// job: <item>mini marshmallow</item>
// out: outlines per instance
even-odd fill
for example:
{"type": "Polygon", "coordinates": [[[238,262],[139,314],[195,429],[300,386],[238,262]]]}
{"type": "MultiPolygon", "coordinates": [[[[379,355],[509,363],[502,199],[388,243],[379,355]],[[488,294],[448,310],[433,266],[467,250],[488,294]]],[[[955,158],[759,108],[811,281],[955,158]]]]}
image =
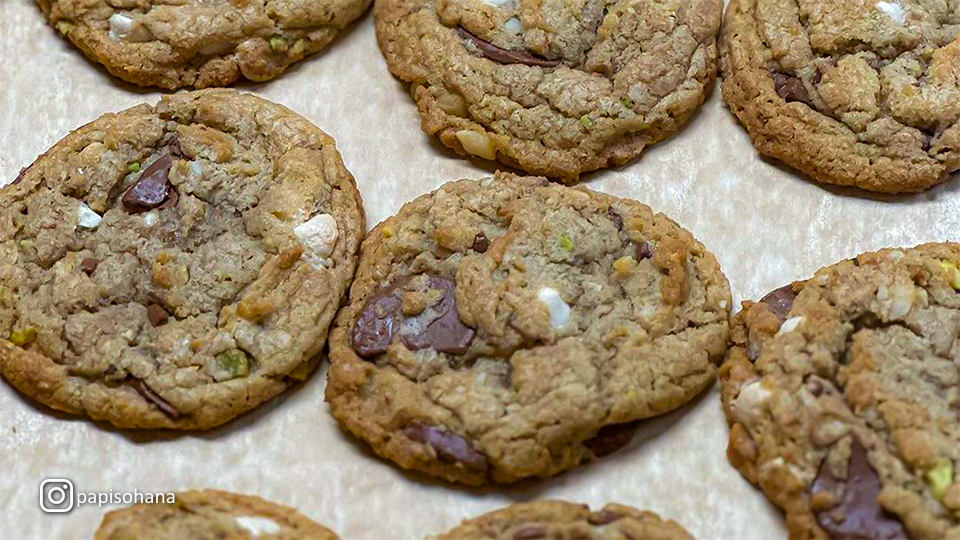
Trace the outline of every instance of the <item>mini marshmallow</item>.
{"type": "Polygon", "coordinates": [[[252,534],[256,537],[266,534],[275,534],[280,532],[281,528],[277,523],[270,519],[261,517],[249,516],[243,516],[234,518],[238,525],[252,534]]]}
{"type": "Polygon", "coordinates": [[[303,257],[316,269],[326,265],[327,259],[332,253],[338,238],[338,226],[334,217],[328,214],[320,214],[293,229],[294,234],[299,238],[305,249],[303,257]]]}
{"type": "Polygon", "coordinates": [[[78,210],[78,225],[83,228],[90,229],[96,228],[102,222],[102,217],[94,211],[87,205],[84,203],[80,203],[78,210]]]}
{"type": "Polygon", "coordinates": [[[551,328],[558,329],[569,323],[570,313],[570,307],[564,301],[556,290],[549,287],[543,287],[538,293],[538,300],[547,306],[550,316],[551,328]]]}

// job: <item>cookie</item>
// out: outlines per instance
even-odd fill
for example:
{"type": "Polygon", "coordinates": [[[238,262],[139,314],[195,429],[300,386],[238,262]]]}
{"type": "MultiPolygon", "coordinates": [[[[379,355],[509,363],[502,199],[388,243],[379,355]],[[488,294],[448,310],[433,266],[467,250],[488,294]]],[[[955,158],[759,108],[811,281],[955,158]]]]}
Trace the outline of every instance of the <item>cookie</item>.
{"type": "Polygon", "coordinates": [[[560,501],[541,501],[529,503],[520,503],[465,521],[447,533],[428,538],[431,540],[483,540],[487,539],[520,540],[550,539],[619,540],[641,539],[648,540],[693,540],[692,536],[681,526],[674,521],[662,519],[653,512],[637,510],[631,507],[612,503],[597,511],[591,511],[586,505],[560,501]]]}
{"type": "Polygon", "coordinates": [[[710,93],[717,69],[717,44],[722,9],[721,0],[608,1],[592,0],[558,1],[520,0],[379,0],[375,7],[377,39],[392,73],[412,85],[410,91],[420,110],[423,130],[460,154],[492,160],[535,174],[575,182],[581,173],[631,162],[646,148],[677,132],[710,93]]]}
{"type": "Polygon", "coordinates": [[[271,540],[338,540],[338,536],[328,529],[310,520],[294,509],[269,502],[254,496],[242,495],[220,491],[204,490],[172,494],[174,502],[149,504],[143,503],[107,513],[95,535],[93,540],[124,540],[128,539],[147,540],[244,540],[248,539],[271,540]]]}
{"type": "Polygon", "coordinates": [[[100,118],[63,138],[0,193],[0,333],[0,373],[18,390],[52,408],[129,428],[210,429],[272,398],[308,374],[352,278],[365,221],[359,194],[330,137],[283,106],[230,90],[210,90],[165,97],[156,106],[142,105],[100,118]]]}
{"type": "Polygon", "coordinates": [[[777,159],[809,176],[814,181],[890,193],[921,191],[945,180],[960,164],[960,5],[956,1],[930,2],[922,0],[858,1],[814,0],[798,3],[792,0],[730,0],[723,23],[723,99],[744,126],[761,154],[777,159]]]}
{"type": "Polygon", "coordinates": [[[953,538],[960,536],[960,327],[960,243],[940,243],[899,250],[888,249],[862,255],[819,270],[813,278],[777,289],[756,303],[746,301],[730,327],[734,343],[721,370],[723,406],[731,428],[727,453],[731,463],[785,512],[790,538],[860,538],[864,539],[953,538]]]}
{"type": "Polygon", "coordinates": [[[340,312],[330,337],[331,363],[325,397],[341,427],[370,444],[376,453],[406,468],[464,484],[505,483],[528,477],[548,477],[626,446],[642,419],[665,413],[686,403],[710,384],[727,345],[730,290],[715,257],[675,222],[635,201],[549,183],[544,179],[498,173],[493,179],[455,181],[408,204],[373,230],[362,246],[360,262],[348,305],[340,312]]]}
{"type": "Polygon", "coordinates": [[[260,82],[270,80],[282,73],[290,65],[324,48],[352,21],[360,16],[373,0],[291,0],[280,2],[214,1],[204,0],[116,2],[104,0],[36,0],[52,27],[79,48],[89,58],[101,64],[113,75],[139,86],[156,86],[167,89],[226,86],[242,78],[260,82]]]}

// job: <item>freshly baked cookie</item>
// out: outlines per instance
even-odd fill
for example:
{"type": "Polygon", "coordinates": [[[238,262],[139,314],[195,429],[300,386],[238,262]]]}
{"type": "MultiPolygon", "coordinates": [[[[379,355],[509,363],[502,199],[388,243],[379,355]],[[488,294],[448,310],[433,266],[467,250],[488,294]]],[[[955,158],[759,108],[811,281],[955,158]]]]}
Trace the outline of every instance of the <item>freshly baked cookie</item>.
{"type": "Polygon", "coordinates": [[[881,539],[960,537],[960,321],[960,243],[944,243],[865,254],[819,270],[813,278],[778,289],[756,303],[745,302],[731,329],[734,343],[721,370],[723,405],[731,427],[728,454],[731,463],[785,512],[790,538],[881,539]]]}
{"type": "Polygon", "coordinates": [[[494,179],[455,181],[408,204],[372,232],[361,248],[361,261],[348,304],[338,316],[331,338],[331,363],[325,396],[342,427],[370,444],[375,452],[404,467],[465,484],[506,483],[533,476],[548,477],[628,444],[641,419],[668,412],[690,400],[712,382],[727,345],[730,290],[715,257],[675,222],[635,201],[549,183],[545,179],[499,174],[494,179]]]}
{"type": "Polygon", "coordinates": [[[587,540],[629,540],[633,539],[654,540],[693,540],[692,536],[681,526],[674,521],[661,519],[655,513],[617,504],[607,504],[602,510],[592,511],[585,505],[559,501],[542,501],[517,504],[465,521],[445,534],[429,537],[429,540],[482,540],[486,539],[509,540],[560,540],[573,538],[587,540]]]}
{"type": "Polygon", "coordinates": [[[459,153],[498,161],[528,172],[574,182],[584,172],[626,163],[637,157],[643,149],[672,135],[688,120],[710,92],[715,77],[718,53],[716,43],[722,8],[721,0],[666,0],[655,2],[636,0],[379,0],[375,7],[377,37],[392,73],[411,84],[411,93],[421,113],[423,130],[459,153]]]}
{"type": "Polygon", "coordinates": [[[265,501],[257,497],[211,490],[185,492],[173,494],[175,502],[169,503],[140,504],[107,513],[95,535],[93,540],[241,540],[248,539],[269,540],[339,540],[333,532],[307,518],[294,509],[265,501]]]}
{"type": "Polygon", "coordinates": [[[352,278],[365,221],[359,194],[330,137],[306,120],[278,104],[230,90],[209,90],[166,97],[155,106],[144,105],[104,116],[63,138],[0,193],[0,372],[14,387],[52,408],[129,428],[207,429],[262,404],[308,374],[352,278]]]}
{"type": "Polygon", "coordinates": [[[275,2],[240,0],[142,0],[123,2],[103,0],[36,0],[53,28],[78,47],[91,59],[101,63],[112,74],[128,82],[143,86],[158,86],[166,89],[211,87],[228,85],[243,77],[255,81],[266,81],[279,75],[290,65],[326,47],[340,31],[368,8],[372,0],[290,0],[275,2]]]}
{"type": "Polygon", "coordinates": [[[809,0],[798,4],[795,0],[730,0],[724,22],[723,39],[723,94],[725,101],[746,128],[760,153],[780,160],[822,183],[845,185],[878,192],[917,192],[944,181],[950,172],[960,168],[960,5],[957,1],[900,0],[880,1],[809,0]]]}

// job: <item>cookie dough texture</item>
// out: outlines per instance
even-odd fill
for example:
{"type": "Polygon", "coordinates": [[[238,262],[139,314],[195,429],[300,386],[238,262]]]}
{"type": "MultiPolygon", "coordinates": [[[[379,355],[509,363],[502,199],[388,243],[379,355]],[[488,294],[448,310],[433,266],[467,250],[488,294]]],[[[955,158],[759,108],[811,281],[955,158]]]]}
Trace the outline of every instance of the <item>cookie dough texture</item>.
{"type": "Polygon", "coordinates": [[[548,183],[546,179],[499,174],[493,178],[452,182],[409,203],[371,232],[361,249],[361,261],[348,306],[341,310],[331,337],[331,363],[325,397],[342,427],[371,445],[374,451],[404,467],[465,484],[506,483],[529,477],[549,477],[628,444],[641,419],[668,412],[690,400],[710,384],[727,345],[730,290],[715,257],[675,222],[638,202],[548,183]]]}
{"type": "Polygon", "coordinates": [[[500,162],[529,172],[575,182],[581,173],[628,163],[646,148],[678,131],[709,94],[717,70],[717,42],[722,8],[720,0],[611,1],[597,0],[379,0],[375,7],[377,37],[392,73],[411,84],[411,93],[418,106],[424,131],[460,153],[500,162]]]}
{"type": "Polygon", "coordinates": [[[339,540],[333,532],[303,516],[295,509],[271,503],[257,497],[212,490],[181,492],[174,494],[175,503],[139,504],[106,514],[93,540],[173,540],[339,540]]]}
{"type": "Polygon", "coordinates": [[[531,540],[535,539],[560,540],[571,538],[587,540],[628,540],[633,539],[656,540],[693,540],[692,536],[681,526],[670,520],[664,520],[652,512],[639,510],[619,504],[607,504],[602,510],[592,511],[585,505],[559,501],[543,501],[517,504],[466,521],[443,535],[428,537],[428,540],[531,540]]]}
{"type": "Polygon", "coordinates": [[[940,183],[960,167],[960,4],[955,1],[893,0],[889,2],[826,0],[795,2],[791,0],[730,0],[724,21],[722,70],[724,100],[746,128],[760,153],[780,160],[819,182],[849,186],[880,192],[916,192],[940,183]]]}
{"type": "Polygon", "coordinates": [[[128,428],[207,429],[265,402],[308,374],[352,278],[365,226],[361,200],[330,136],[286,108],[252,96],[228,90],[209,90],[166,97],[155,106],[142,105],[100,118],[63,138],[0,193],[0,372],[18,390],[55,409],[128,428]]]}
{"type": "Polygon", "coordinates": [[[960,534],[960,271],[960,244],[945,243],[867,253],[819,270],[813,278],[776,290],[758,303],[746,302],[732,324],[733,345],[720,372],[724,410],[731,427],[728,451],[730,462],[784,511],[791,538],[957,538],[960,534]]]}
{"type": "Polygon", "coordinates": [[[228,85],[242,77],[254,81],[267,81],[279,75],[290,65],[326,47],[339,32],[368,8],[372,0],[281,0],[268,2],[261,0],[36,0],[53,28],[114,75],[133,84],[171,89],[182,88],[200,88],[228,85]]]}

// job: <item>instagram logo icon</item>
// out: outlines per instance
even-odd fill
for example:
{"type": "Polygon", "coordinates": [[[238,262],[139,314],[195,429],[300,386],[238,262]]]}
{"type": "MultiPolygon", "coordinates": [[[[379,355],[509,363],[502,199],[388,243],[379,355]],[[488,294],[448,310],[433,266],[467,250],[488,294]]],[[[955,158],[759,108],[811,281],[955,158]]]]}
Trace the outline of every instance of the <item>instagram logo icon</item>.
{"type": "Polygon", "coordinates": [[[40,485],[40,506],[41,510],[47,513],[66,513],[72,511],[74,504],[74,487],[72,481],[65,479],[49,479],[43,481],[40,485]]]}

